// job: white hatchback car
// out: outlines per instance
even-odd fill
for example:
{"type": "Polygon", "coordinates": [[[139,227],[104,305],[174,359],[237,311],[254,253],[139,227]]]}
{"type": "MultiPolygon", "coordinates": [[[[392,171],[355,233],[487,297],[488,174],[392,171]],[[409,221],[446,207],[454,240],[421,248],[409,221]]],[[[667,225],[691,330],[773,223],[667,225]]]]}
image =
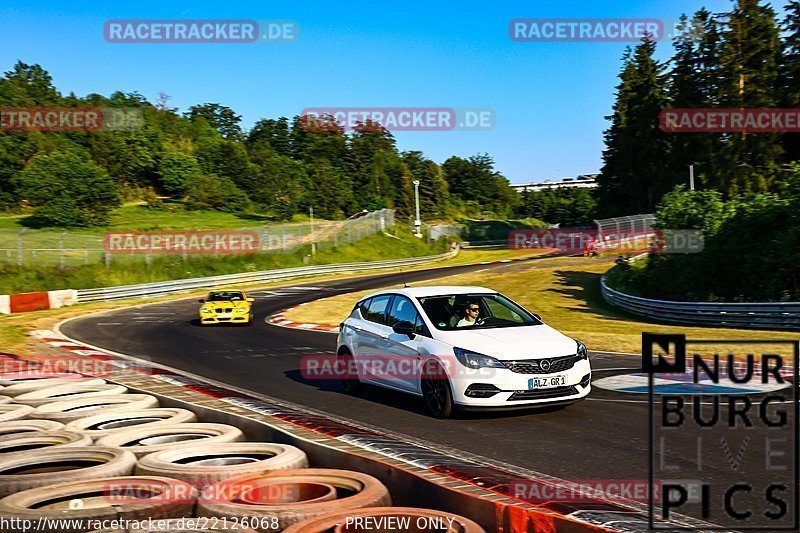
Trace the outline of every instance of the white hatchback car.
{"type": "Polygon", "coordinates": [[[521,408],[542,405],[568,405],[584,398],[591,390],[591,369],[586,347],[543,323],[538,315],[531,313],[498,292],[481,287],[457,286],[434,286],[380,291],[361,299],[341,325],[337,341],[337,361],[343,388],[350,393],[360,392],[367,383],[422,396],[430,413],[437,417],[448,417],[454,408],[469,410],[521,408]]]}

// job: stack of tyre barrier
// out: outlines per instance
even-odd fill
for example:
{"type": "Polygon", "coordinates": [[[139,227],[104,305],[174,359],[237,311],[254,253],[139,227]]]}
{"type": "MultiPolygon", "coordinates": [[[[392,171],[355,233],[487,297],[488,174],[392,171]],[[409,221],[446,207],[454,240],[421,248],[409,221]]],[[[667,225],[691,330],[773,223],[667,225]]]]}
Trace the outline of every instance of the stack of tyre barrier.
{"type": "Polygon", "coordinates": [[[129,393],[125,387],[77,374],[43,374],[34,372],[0,375],[0,512],[2,533],[20,533],[33,530],[66,532],[90,531],[146,533],[152,531],[324,532],[369,530],[374,531],[427,531],[473,533],[484,529],[465,517],[428,509],[394,507],[387,487],[376,478],[359,472],[324,468],[310,468],[306,453],[291,445],[262,442],[247,442],[241,430],[227,424],[201,423],[190,410],[160,407],[156,396],[129,393]]]}

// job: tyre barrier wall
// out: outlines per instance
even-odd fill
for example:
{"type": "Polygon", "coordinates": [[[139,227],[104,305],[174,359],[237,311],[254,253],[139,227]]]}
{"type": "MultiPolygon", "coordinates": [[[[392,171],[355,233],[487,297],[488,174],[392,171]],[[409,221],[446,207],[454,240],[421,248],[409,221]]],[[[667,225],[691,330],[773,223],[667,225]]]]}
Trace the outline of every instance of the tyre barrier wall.
{"type": "MultiPolygon", "coordinates": [[[[526,478],[522,474],[505,470],[478,460],[445,454],[353,423],[335,420],[321,414],[185,373],[108,353],[70,341],[53,334],[41,336],[43,341],[57,347],[86,355],[103,354],[111,360],[114,370],[104,378],[133,392],[157,397],[162,407],[192,410],[202,422],[235,426],[243,432],[246,440],[294,446],[306,453],[309,464],[315,467],[351,470],[376,477],[390,490],[393,506],[429,508],[464,516],[487,530],[502,533],[615,531],[619,525],[626,531],[648,529],[646,506],[632,502],[623,503],[599,498],[579,503],[558,501],[535,505],[513,497],[510,485],[526,478]]],[[[555,478],[528,476],[530,481],[555,487],[562,481],[555,478]]],[[[105,443],[123,441],[121,432],[115,437],[104,437],[105,443]]],[[[682,527],[690,527],[697,524],[681,520],[682,527]]],[[[168,428],[154,423],[153,428],[168,428]]]]}
{"type": "Polygon", "coordinates": [[[728,327],[735,328],[767,329],[800,331],[800,302],[738,303],[690,302],[650,299],[627,294],[609,287],[604,275],[601,279],[601,292],[606,302],[635,315],[663,322],[691,325],[728,327]]]}
{"type": "Polygon", "coordinates": [[[74,290],[58,290],[54,291],[37,292],[8,295],[0,295],[0,314],[7,314],[59,308],[65,306],[72,305],[78,302],[78,291],[74,290]]]}

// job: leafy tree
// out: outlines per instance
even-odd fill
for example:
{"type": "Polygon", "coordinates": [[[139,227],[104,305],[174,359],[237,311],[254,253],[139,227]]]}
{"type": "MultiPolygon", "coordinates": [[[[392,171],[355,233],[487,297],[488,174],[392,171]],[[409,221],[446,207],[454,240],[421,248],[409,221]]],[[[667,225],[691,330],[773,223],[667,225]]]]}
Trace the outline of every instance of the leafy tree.
{"type": "Polygon", "coordinates": [[[197,179],[201,172],[198,162],[193,156],[179,152],[166,154],[160,159],[158,172],[162,186],[167,193],[179,195],[185,194],[194,181],[197,179]]]}
{"type": "Polygon", "coordinates": [[[251,154],[252,161],[256,167],[257,173],[249,194],[253,202],[270,210],[280,219],[289,219],[294,214],[306,210],[313,200],[312,186],[308,174],[306,164],[278,154],[268,146],[258,146],[251,154]]]}
{"type": "Polygon", "coordinates": [[[254,182],[256,169],[250,162],[249,155],[245,146],[241,143],[225,139],[215,138],[201,141],[197,153],[197,158],[203,171],[208,174],[212,174],[229,179],[238,187],[246,191],[251,190],[255,187],[254,182]]]}
{"type": "Polygon", "coordinates": [[[271,119],[263,119],[258,121],[248,135],[246,143],[250,146],[260,142],[267,142],[270,147],[278,154],[284,156],[291,156],[291,135],[287,117],[281,117],[277,120],[271,119]]]}
{"type": "Polygon", "coordinates": [[[479,154],[465,159],[453,156],[444,162],[442,169],[451,197],[457,197],[465,203],[478,206],[485,211],[491,211],[498,214],[509,214],[515,209],[517,201],[517,195],[510,186],[507,179],[494,170],[494,160],[487,154],[479,154]]]}
{"type": "Polygon", "coordinates": [[[146,186],[155,182],[157,175],[157,160],[163,148],[158,133],[154,130],[148,128],[144,130],[127,132],[115,131],[103,131],[92,134],[88,142],[94,160],[100,165],[104,167],[114,180],[121,184],[146,186]]]}
{"type": "Polygon", "coordinates": [[[39,65],[28,65],[19,60],[12,70],[4,73],[4,77],[0,79],[0,103],[7,106],[29,107],[38,106],[54,106],[60,104],[61,96],[52,83],[52,77],[39,65]]]}
{"type": "Polygon", "coordinates": [[[679,186],[664,196],[656,208],[657,225],[662,228],[681,229],[698,229],[703,231],[705,235],[712,235],[716,233],[721,225],[733,213],[733,204],[726,204],[723,199],[723,195],[719,191],[707,190],[686,191],[684,186],[679,186]]]}
{"type": "Polygon", "coordinates": [[[226,212],[245,212],[249,207],[249,200],[246,194],[238,188],[229,178],[206,174],[201,174],[191,185],[187,193],[187,206],[191,209],[214,209],[226,212]]]}
{"type": "Polygon", "coordinates": [[[324,159],[310,164],[309,175],[313,196],[312,204],[317,215],[326,218],[342,218],[345,214],[343,209],[350,204],[352,191],[347,179],[329,162],[324,159]]]}
{"type": "Polygon", "coordinates": [[[93,162],[74,152],[58,152],[48,155],[36,155],[19,175],[17,184],[21,193],[34,208],[33,215],[38,223],[57,226],[87,226],[107,224],[111,210],[120,205],[120,199],[113,181],[104,170],[93,162]]]}
{"type": "Polygon", "coordinates": [[[243,134],[240,126],[241,116],[237,115],[231,108],[215,103],[206,103],[201,105],[191,106],[185,116],[192,121],[203,119],[220,133],[224,137],[228,139],[237,139],[243,134]]]}

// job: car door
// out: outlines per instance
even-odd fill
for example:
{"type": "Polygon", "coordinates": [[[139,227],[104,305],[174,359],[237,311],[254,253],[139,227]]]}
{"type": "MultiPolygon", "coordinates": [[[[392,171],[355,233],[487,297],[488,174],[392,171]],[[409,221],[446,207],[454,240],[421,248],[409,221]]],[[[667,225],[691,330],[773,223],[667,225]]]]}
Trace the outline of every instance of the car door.
{"type": "Polygon", "coordinates": [[[399,321],[407,321],[416,326],[421,320],[414,304],[409,298],[399,295],[395,295],[392,301],[387,314],[387,325],[389,329],[386,366],[387,370],[385,379],[391,386],[411,392],[417,392],[419,388],[419,369],[420,359],[418,349],[420,337],[416,332],[412,338],[405,334],[396,333],[390,328],[399,321]]]}
{"type": "Polygon", "coordinates": [[[384,358],[388,352],[389,344],[388,336],[392,330],[386,324],[386,317],[393,295],[386,294],[373,297],[362,306],[361,311],[363,319],[356,327],[356,341],[353,345],[354,349],[353,357],[358,367],[361,378],[367,381],[383,383],[380,371],[385,363],[384,358]]]}

